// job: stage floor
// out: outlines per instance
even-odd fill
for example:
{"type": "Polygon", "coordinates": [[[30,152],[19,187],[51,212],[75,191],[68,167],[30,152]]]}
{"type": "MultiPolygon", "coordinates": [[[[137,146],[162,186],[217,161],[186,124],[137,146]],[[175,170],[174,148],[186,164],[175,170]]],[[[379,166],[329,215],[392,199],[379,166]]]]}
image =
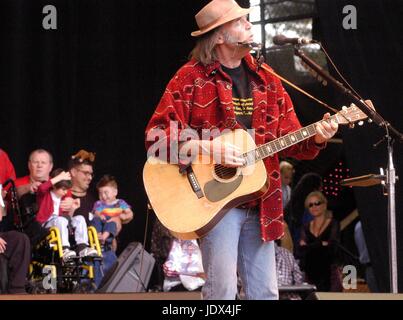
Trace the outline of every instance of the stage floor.
{"type": "Polygon", "coordinates": [[[114,293],[92,294],[37,294],[15,295],[0,295],[0,300],[202,300],[201,292],[159,292],[157,293],[114,293]]]}
{"type": "MultiPolygon", "coordinates": [[[[177,300],[202,300],[201,292],[159,292],[157,293],[116,293],[94,294],[49,294],[5,295],[0,295],[0,300],[99,300],[177,300]]],[[[341,293],[317,292],[315,295],[317,300],[403,300],[403,294],[375,293],[341,293]]]]}

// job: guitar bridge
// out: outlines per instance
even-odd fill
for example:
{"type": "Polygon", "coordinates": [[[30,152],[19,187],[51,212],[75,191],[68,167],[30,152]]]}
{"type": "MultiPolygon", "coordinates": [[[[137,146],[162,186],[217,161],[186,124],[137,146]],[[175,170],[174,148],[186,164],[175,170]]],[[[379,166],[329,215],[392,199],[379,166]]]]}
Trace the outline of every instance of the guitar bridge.
{"type": "Polygon", "coordinates": [[[197,196],[199,199],[203,197],[204,197],[204,195],[196,176],[191,166],[188,166],[186,169],[187,177],[190,184],[194,192],[197,196]]]}

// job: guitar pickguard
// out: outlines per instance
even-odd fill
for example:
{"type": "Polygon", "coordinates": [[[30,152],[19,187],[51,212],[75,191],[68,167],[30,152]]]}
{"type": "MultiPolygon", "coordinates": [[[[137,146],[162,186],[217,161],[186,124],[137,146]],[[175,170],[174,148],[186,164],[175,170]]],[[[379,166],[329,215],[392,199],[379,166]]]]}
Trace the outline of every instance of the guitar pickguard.
{"type": "Polygon", "coordinates": [[[207,199],[212,202],[216,202],[221,200],[225,198],[233,192],[238,188],[242,181],[243,177],[244,176],[240,175],[237,178],[230,182],[226,183],[221,182],[214,180],[212,180],[206,183],[204,187],[204,193],[207,199]]]}

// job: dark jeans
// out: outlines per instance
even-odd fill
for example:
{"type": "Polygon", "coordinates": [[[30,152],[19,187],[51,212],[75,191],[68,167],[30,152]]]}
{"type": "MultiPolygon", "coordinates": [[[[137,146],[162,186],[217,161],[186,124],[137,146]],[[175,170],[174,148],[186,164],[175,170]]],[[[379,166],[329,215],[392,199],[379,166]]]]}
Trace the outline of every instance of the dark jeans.
{"type": "Polygon", "coordinates": [[[98,217],[94,217],[91,221],[91,225],[94,226],[98,233],[109,232],[110,234],[109,238],[105,240],[105,245],[110,246],[112,242],[114,237],[116,236],[117,230],[117,226],[115,222],[110,222],[104,221],[100,218],[98,217]]]}
{"type": "Polygon", "coordinates": [[[3,254],[6,258],[8,262],[8,293],[12,294],[17,293],[26,293],[25,288],[27,274],[30,261],[31,257],[31,250],[29,238],[25,234],[15,231],[11,231],[0,233],[0,238],[6,241],[6,249],[3,254]]]}

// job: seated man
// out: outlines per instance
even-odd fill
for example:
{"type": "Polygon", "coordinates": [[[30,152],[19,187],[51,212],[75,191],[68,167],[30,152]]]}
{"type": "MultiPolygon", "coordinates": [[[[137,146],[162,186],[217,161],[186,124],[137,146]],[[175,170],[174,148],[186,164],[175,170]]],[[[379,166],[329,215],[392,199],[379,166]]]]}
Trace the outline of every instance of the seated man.
{"type": "MultiPolygon", "coordinates": [[[[49,180],[49,176],[53,166],[53,157],[49,151],[42,149],[36,149],[29,154],[28,165],[29,174],[25,176],[16,179],[15,184],[17,191],[21,213],[21,221],[17,221],[23,224],[24,233],[27,234],[33,246],[44,237],[47,233],[46,229],[41,226],[35,219],[35,215],[38,210],[38,207],[36,201],[36,193],[39,186],[44,182],[49,180]]],[[[64,210],[66,210],[66,201],[62,201],[60,207],[64,210]]]]}
{"type": "MultiPolygon", "coordinates": [[[[74,211],[74,216],[83,215],[88,225],[93,217],[92,213],[94,205],[97,200],[95,192],[91,187],[91,183],[94,175],[94,169],[95,153],[89,152],[81,149],[77,154],[73,155],[69,161],[68,166],[71,175],[72,187],[72,199],[80,199],[80,207],[74,211]]],[[[119,234],[122,228],[122,224],[128,224],[133,218],[133,214],[129,215],[123,216],[115,220],[116,226],[116,236],[119,234]]],[[[116,251],[117,243],[115,238],[112,243],[112,247],[113,251],[116,251]]],[[[66,197],[66,201],[71,198],[66,197]]]]}

